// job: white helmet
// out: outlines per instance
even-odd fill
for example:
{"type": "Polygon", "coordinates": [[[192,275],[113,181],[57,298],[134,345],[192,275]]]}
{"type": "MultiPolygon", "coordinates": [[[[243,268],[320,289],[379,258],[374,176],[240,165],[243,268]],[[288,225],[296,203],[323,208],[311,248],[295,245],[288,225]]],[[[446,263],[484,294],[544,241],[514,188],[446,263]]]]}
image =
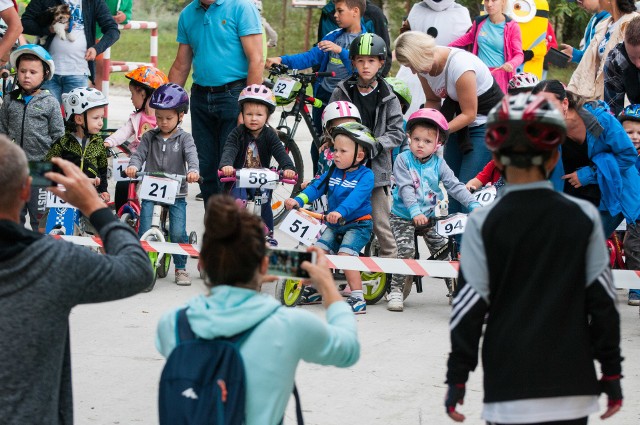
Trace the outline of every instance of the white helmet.
{"type": "Polygon", "coordinates": [[[361,116],[358,109],[353,103],[346,101],[335,101],[328,104],[325,108],[322,114],[322,127],[326,128],[327,124],[331,121],[338,118],[353,118],[357,120],[357,122],[361,122],[361,116]]]}
{"type": "Polygon", "coordinates": [[[62,99],[66,120],[69,120],[73,114],[82,114],[87,111],[94,108],[108,105],[108,99],[102,92],[94,88],[84,87],[76,88],[67,93],[62,94],[62,99]]]}

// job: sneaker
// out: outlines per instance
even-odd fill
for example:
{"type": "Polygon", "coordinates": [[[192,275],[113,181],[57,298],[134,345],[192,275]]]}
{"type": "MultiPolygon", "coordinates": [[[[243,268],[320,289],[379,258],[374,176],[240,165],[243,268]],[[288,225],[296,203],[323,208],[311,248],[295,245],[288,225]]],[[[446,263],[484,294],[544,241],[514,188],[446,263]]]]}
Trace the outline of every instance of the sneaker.
{"type": "Polygon", "coordinates": [[[310,286],[305,286],[303,290],[302,298],[301,300],[301,304],[309,305],[312,304],[318,304],[322,303],[322,297],[318,291],[314,288],[310,286]]]}
{"type": "Polygon", "coordinates": [[[394,292],[396,291],[389,293],[389,298],[387,308],[387,310],[391,311],[395,311],[402,312],[403,310],[403,293],[401,292],[394,292]]]}
{"type": "Polygon", "coordinates": [[[187,286],[191,285],[191,281],[189,275],[189,273],[185,270],[176,270],[175,273],[175,283],[178,285],[183,286],[187,286]]]}
{"type": "Polygon", "coordinates": [[[202,193],[198,193],[195,197],[196,200],[199,201],[203,201],[203,198],[202,193]]]}
{"type": "Polygon", "coordinates": [[[356,314],[366,314],[366,302],[364,299],[360,299],[352,296],[350,296],[346,301],[351,307],[355,315],[356,314]]]}
{"type": "Polygon", "coordinates": [[[266,240],[267,244],[271,247],[278,247],[278,242],[275,238],[268,236],[267,235],[266,240]]]}
{"type": "Polygon", "coordinates": [[[632,292],[630,290],[628,297],[628,305],[635,306],[640,306],[640,293],[639,295],[636,291],[632,292]]]}

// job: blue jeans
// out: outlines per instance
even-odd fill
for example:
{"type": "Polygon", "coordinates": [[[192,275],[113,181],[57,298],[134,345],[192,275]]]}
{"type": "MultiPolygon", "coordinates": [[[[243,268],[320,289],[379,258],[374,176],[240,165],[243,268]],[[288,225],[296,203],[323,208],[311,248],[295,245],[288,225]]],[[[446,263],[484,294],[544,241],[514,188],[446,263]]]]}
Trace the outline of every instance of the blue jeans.
{"type": "Polygon", "coordinates": [[[54,74],[51,80],[44,83],[42,87],[50,92],[59,102],[62,106],[62,94],[67,93],[76,88],[88,86],[88,76],[84,75],[79,75],[63,76],[54,74]]]}
{"type": "MultiPolygon", "coordinates": [[[[459,147],[458,138],[457,134],[451,135],[445,145],[443,158],[461,183],[466,183],[477,175],[491,159],[491,154],[485,145],[484,139],[485,135],[485,124],[478,126],[469,128],[469,135],[473,150],[463,155],[459,147]]],[[[449,213],[467,212],[457,200],[449,198],[449,213]]]]}
{"type": "Polygon", "coordinates": [[[328,226],[320,238],[314,245],[332,254],[343,253],[350,255],[358,256],[360,252],[368,242],[371,236],[373,229],[373,225],[372,220],[365,220],[349,223],[343,226],[331,227],[328,226]]]}
{"type": "MultiPolygon", "coordinates": [[[[186,228],[186,209],[187,203],[185,197],[176,198],[174,205],[169,205],[169,225],[170,241],[174,243],[188,243],[188,238],[186,228]]],[[[139,234],[141,237],[151,226],[153,212],[154,202],[147,200],[142,200],[141,207],[139,234]]],[[[173,255],[175,269],[185,269],[187,260],[187,255],[173,255]]]]}
{"type": "Polygon", "coordinates": [[[238,103],[238,98],[243,86],[239,84],[228,91],[220,93],[210,93],[191,89],[191,111],[192,133],[196,146],[198,154],[200,174],[203,179],[200,188],[205,206],[206,207],[209,196],[222,192],[222,187],[219,183],[217,173],[224,146],[229,134],[237,125],[237,121],[240,111],[238,103]]]}

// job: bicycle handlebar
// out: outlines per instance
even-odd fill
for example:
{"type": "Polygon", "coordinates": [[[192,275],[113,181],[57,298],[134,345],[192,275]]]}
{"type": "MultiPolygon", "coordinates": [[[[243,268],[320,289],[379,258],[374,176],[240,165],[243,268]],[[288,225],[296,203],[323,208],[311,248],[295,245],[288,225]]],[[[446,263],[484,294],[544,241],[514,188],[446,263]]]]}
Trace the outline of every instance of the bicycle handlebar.
{"type": "MultiPolygon", "coordinates": [[[[187,178],[185,175],[173,174],[161,172],[144,172],[138,171],[135,176],[138,177],[150,176],[164,178],[168,178],[176,181],[180,183],[187,178]]],[[[129,178],[127,175],[125,170],[120,173],[122,178],[129,178]]],[[[197,183],[203,183],[203,178],[199,176],[197,183]]]]}
{"type": "Polygon", "coordinates": [[[269,77],[277,75],[286,75],[296,80],[303,82],[313,82],[317,78],[329,77],[333,77],[336,75],[335,72],[321,72],[305,73],[301,73],[296,70],[290,70],[289,67],[283,64],[273,64],[269,70],[269,77]]]}
{"type": "MultiPolygon", "coordinates": [[[[300,208],[298,205],[293,208],[321,221],[325,222],[326,221],[326,215],[310,211],[306,209],[300,208]]],[[[338,218],[338,223],[341,227],[342,226],[346,224],[346,220],[342,217],[338,218]]]]}
{"type": "MultiPolygon", "coordinates": [[[[279,177],[278,181],[286,184],[290,184],[295,185],[298,181],[298,175],[296,174],[293,179],[283,178],[284,170],[270,170],[270,171],[277,173],[279,177]]],[[[239,170],[234,169],[234,176],[225,176],[221,170],[218,170],[218,176],[221,182],[225,183],[228,182],[235,182],[237,179],[237,171],[239,170]]],[[[261,170],[260,168],[255,170],[261,170]]]]}

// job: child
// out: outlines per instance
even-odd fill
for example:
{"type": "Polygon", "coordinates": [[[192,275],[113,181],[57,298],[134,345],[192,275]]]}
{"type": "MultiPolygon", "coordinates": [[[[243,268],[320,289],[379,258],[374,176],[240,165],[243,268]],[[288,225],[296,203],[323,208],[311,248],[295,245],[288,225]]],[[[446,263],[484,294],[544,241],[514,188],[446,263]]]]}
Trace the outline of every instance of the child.
{"type": "MultiPolygon", "coordinates": [[[[282,176],[288,179],[293,179],[296,174],[294,166],[275,130],[267,124],[269,117],[276,109],[275,97],[272,91],[264,85],[253,84],[243,89],[239,97],[239,103],[244,123],[235,128],[230,134],[224,146],[220,162],[220,169],[225,176],[234,176],[234,169],[249,168],[268,168],[273,156],[284,171],[282,176]]],[[[269,242],[273,245],[278,245],[273,236],[273,213],[271,207],[271,190],[263,190],[261,215],[269,231],[269,242]]],[[[245,189],[233,189],[235,198],[246,198],[245,189]]]]}
{"type": "Polygon", "coordinates": [[[483,333],[482,362],[484,373],[484,405],[482,419],[490,423],[561,423],[586,424],[589,415],[598,410],[598,397],[602,391],[608,396],[608,408],[602,419],[615,414],[622,406],[620,335],[620,321],[602,226],[597,209],[586,201],[555,191],[548,179],[559,157],[558,147],[566,137],[566,124],[562,113],[547,99],[532,95],[506,96],[487,116],[486,144],[507,182],[502,195],[491,205],[479,209],[469,216],[462,244],[457,294],[454,299],[450,325],[451,352],[447,363],[445,410],[458,423],[466,418],[455,409],[464,399],[466,380],[478,363],[478,347],[483,333]],[[598,381],[593,360],[599,360],[603,377],[598,381]]]}
{"type": "MultiPolygon", "coordinates": [[[[404,81],[395,77],[386,77],[385,80],[392,88],[393,92],[396,96],[400,104],[403,117],[403,128],[406,128],[406,123],[404,120],[404,116],[411,106],[412,96],[408,84],[404,81]]],[[[398,154],[409,149],[409,140],[405,135],[400,145],[392,150],[392,163],[395,163],[398,154]]]]}
{"type": "Polygon", "coordinates": [[[66,133],[54,143],[46,156],[46,161],[57,156],[75,163],[88,177],[95,179],[95,185],[100,196],[106,203],[111,199],[107,190],[108,184],[107,176],[108,164],[106,151],[103,140],[99,133],[102,129],[105,110],[108,100],[103,93],[93,88],[84,87],[74,89],[63,95],[63,103],[66,120],[66,133]]]}
{"type": "MultiPolygon", "coordinates": [[[[185,243],[189,241],[186,231],[186,209],[187,183],[193,183],[199,181],[199,165],[196,148],[192,136],[179,127],[189,106],[189,99],[185,90],[177,84],[169,83],[159,86],[150,98],[149,106],[155,110],[156,119],[158,127],[144,133],[137,150],[131,157],[126,173],[128,177],[134,178],[137,171],[146,163],[146,172],[161,172],[173,174],[186,175],[186,181],[182,182],[174,204],[169,206],[169,216],[170,240],[174,243],[185,243]]],[[[175,276],[175,284],[185,286],[190,285],[191,281],[186,268],[187,256],[174,254],[175,276]]],[[[154,203],[143,199],[141,208],[139,235],[143,235],[150,227],[151,223],[154,203]]]]}
{"type": "MultiPolygon", "coordinates": [[[[141,66],[126,74],[125,77],[129,79],[129,89],[131,94],[131,98],[135,111],[129,117],[124,126],[105,139],[104,143],[105,147],[113,147],[122,145],[133,136],[133,138],[128,146],[131,153],[134,153],[139,145],[141,136],[147,131],[156,127],[155,111],[149,105],[149,101],[152,94],[160,85],[168,83],[168,78],[163,72],[156,68],[151,66],[141,66]]],[[[115,194],[115,209],[118,213],[121,207],[127,202],[129,181],[120,181],[116,183],[115,194]]]]}
{"type": "Polygon", "coordinates": [[[325,108],[322,114],[322,122],[324,143],[320,148],[318,164],[317,163],[318,171],[316,177],[328,171],[333,162],[333,142],[331,138],[331,132],[334,127],[343,123],[350,122],[356,122],[361,123],[361,116],[356,106],[350,102],[346,101],[330,102],[325,108]]]}
{"type": "MultiPolygon", "coordinates": [[[[265,63],[267,70],[273,63],[281,63],[295,69],[302,69],[319,66],[319,72],[334,72],[336,76],[318,78],[314,87],[314,96],[326,104],[331,96],[338,83],[352,74],[352,66],[350,59],[349,47],[354,39],[363,31],[361,24],[361,18],[366,7],[366,0],[334,0],[336,10],[335,14],[337,23],[340,28],[329,33],[315,46],[307,52],[279,57],[268,58],[265,63]]],[[[313,120],[315,128],[318,134],[322,134],[321,121],[322,108],[313,108],[313,120]]],[[[319,174],[316,168],[318,158],[318,147],[311,145],[311,156],[314,168],[313,175],[319,174]]]]}
{"type": "MultiPolygon", "coordinates": [[[[329,170],[317,179],[294,199],[289,198],[285,202],[286,209],[301,207],[327,194],[328,201],[327,228],[315,245],[329,253],[348,256],[357,256],[370,239],[372,228],[371,214],[372,210],[370,199],[374,184],[373,172],[363,164],[371,158],[376,146],[376,142],[369,129],[358,123],[350,122],[335,127],[331,134],[334,140],[334,152],[333,163],[329,170]],[[346,222],[340,226],[341,218],[346,222]]],[[[346,269],[345,276],[351,289],[351,295],[346,299],[355,314],[366,314],[366,304],[363,294],[360,272],[346,269]]],[[[321,297],[315,288],[308,286],[304,288],[304,303],[320,303],[321,297]]]]}
{"type": "Polygon", "coordinates": [[[379,257],[397,258],[396,242],[389,223],[390,205],[389,197],[392,172],[392,160],[391,151],[402,143],[405,136],[403,128],[403,117],[399,101],[390,85],[382,78],[381,74],[386,56],[386,44],[382,38],[374,34],[367,33],[359,36],[352,43],[349,54],[353,67],[358,71],[352,77],[339,83],[331,97],[331,101],[343,100],[353,102],[359,110],[363,125],[372,129],[377,141],[375,151],[372,156],[371,168],[375,176],[374,188],[371,200],[374,231],[380,246],[379,257]]]}
{"type": "MultiPolygon", "coordinates": [[[[446,190],[447,194],[472,210],[480,205],[471,194],[455,176],[444,160],[435,153],[440,146],[446,142],[449,126],[443,115],[435,109],[423,108],[412,114],[407,123],[407,131],[410,151],[401,152],[394,165],[394,175],[396,186],[393,192],[393,203],[390,222],[398,247],[398,256],[405,259],[413,258],[415,253],[414,232],[416,227],[427,225],[430,218],[435,216],[435,208],[439,200],[445,199],[440,186],[441,182],[446,190]]],[[[391,311],[403,311],[403,291],[405,275],[393,274],[387,309],[391,311]]],[[[425,242],[431,252],[435,252],[446,244],[446,239],[436,233],[435,227],[431,227],[425,237],[425,242]]]]}
{"type": "MultiPolygon", "coordinates": [[[[631,270],[640,270],[640,223],[631,223],[627,222],[627,229],[625,233],[623,244],[624,248],[625,260],[626,267],[631,270]]],[[[628,105],[620,114],[618,118],[621,122],[625,131],[631,140],[636,149],[640,154],[640,105],[628,105]]],[[[640,289],[630,289],[628,295],[628,304],[634,306],[640,305],[640,289]]],[[[640,171],[640,155],[636,162],[636,166],[640,171]]]]}
{"type": "MultiPolygon", "coordinates": [[[[10,58],[11,67],[17,71],[17,88],[4,98],[4,102],[0,110],[0,133],[7,135],[24,150],[29,161],[42,161],[46,155],[54,141],[60,138],[64,133],[64,124],[59,104],[49,92],[41,89],[42,84],[51,78],[55,70],[54,62],[44,48],[38,45],[28,44],[20,47],[11,53],[10,58]]],[[[31,229],[36,231],[40,220],[45,210],[46,200],[46,188],[34,187],[29,200],[21,212],[21,224],[25,224],[27,211],[29,214],[31,229]]]]}

